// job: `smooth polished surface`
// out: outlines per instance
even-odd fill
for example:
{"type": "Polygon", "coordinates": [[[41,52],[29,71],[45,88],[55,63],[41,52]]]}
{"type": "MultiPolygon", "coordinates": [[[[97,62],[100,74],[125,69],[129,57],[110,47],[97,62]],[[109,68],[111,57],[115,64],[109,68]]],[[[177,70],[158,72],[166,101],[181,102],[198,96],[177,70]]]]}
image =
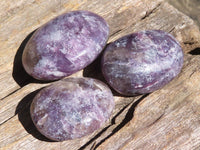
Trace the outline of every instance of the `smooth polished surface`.
{"type": "Polygon", "coordinates": [[[108,25],[103,18],[91,12],[85,11],[73,11],[59,16],[50,21],[38,29],[33,35],[26,46],[23,55],[22,62],[23,60],[23,65],[28,74],[39,80],[56,80],[72,74],[82,69],[91,63],[100,53],[105,45],[108,38],[109,30],[108,25]]]}
{"type": "Polygon", "coordinates": [[[31,116],[34,123],[38,130],[44,135],[48,138],[57,141],[61,141],[73,139],[82,137],[87,135],[93,132],[102,126],[109,118],[114,107],[114,99],[112,94],[109,88],[105,84],[98,80],[89,78],[69,78],[62,80],[55,83],[54,84],[43,89],[37,94],[33,101],[31,105],[31,116]]]}
{"type": "Polygon", "coordinates": [[[165,32],[158,30],[151,30],[149,31],[143,31],[131,34],[123,37],[119,39],[108,45],[103,55],[102,60],[102,71],[104,76],[107,81],[115,90],[124,95],[133,95],[149,93],[154,91],[162,87],[172,80],[176,76],[180,73],[183,63],[183,53],[181,48],[179,44],[173,36],[165,32]]]}

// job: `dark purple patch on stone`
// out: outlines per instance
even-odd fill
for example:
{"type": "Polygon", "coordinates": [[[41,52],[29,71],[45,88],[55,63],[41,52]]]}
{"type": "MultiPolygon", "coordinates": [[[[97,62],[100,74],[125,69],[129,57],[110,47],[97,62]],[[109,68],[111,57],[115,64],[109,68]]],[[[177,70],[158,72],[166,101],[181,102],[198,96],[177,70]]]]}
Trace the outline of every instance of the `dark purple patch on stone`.
{"type": "Polygon", "coordinates": [[[183,65],[183,53],[181,48],[179,44],[173,36],[163,31],[157,30],[150,30],[148,31],[143,31],[131,34],[123,37],[119,39],[108,45],[103,55],[102,60],[102,71],[104,76],[107,81],[115,90],[124,95],[130,95],[144,94],[152,92],[162,87],[168,83],[176,76],[179,74],[183,65]]]}

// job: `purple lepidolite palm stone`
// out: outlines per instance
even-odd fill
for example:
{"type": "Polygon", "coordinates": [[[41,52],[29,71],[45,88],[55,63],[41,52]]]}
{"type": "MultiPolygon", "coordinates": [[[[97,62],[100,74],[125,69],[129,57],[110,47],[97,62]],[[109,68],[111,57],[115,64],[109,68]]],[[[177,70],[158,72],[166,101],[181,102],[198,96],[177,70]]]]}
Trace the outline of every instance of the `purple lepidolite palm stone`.
{"type": "Polygon", "coordinates": [[[41,90],[35,97],[31,105],[30,111],[32,120],[39,131],[48,138],[57,141],[61,141],[73,139],[82,137],[87,135],[93,132],[102,126],[109,118],[111,114],[114,107],[114,99],[110,89],[105,84],[98,80],[89,78],[68,78],[59,81],[41,90]]]}
{"type": "Polygon", "coordinates": [[[181,48],[179,44],[173,36],[163,31],[159,30],[150,30],[148,31],[143,31],[134,33],[123,37],[115,41],[108,45],[103,55],[102,60],[102,71],[104,76],[107,81],[115,90],[124,95],[135,95],[149,93],[154,91],[162,87],[172,80],[176,76],[179,74],[183,65],[183,53],[181,48]]]}
{"type": "Polygon", "coordinates": [[[96,14],[86,11],[72,11],[59,16],[53,19],[38,29],[33,35],[27,44],[23,53],[22,59],[23,65],[27,73],[37,79],[42,80],[56,80],[72,74],[82,69],[92,62],[100,53],[105,45],[108,39],[109,29],[108,25],[104,19],[96,14]]]}

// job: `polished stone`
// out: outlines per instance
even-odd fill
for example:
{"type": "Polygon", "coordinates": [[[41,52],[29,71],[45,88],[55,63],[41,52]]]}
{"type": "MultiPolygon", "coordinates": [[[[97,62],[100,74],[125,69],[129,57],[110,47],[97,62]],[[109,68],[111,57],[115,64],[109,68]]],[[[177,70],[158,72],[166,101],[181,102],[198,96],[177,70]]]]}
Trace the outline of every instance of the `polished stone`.
{"type": "Polygon", "coordinates": [[[143,31],[134,33],[123,37],[109,44],[106,49],[103,55],[102,60],[102,71],[104,76],[107,81],[115,90],[124,95],[134,95],[150,93],[162,87],[168,83],[175,77],[179,74],[183,65],[183,53],[181,48],[179,44],[173,36],[163,31],[157,30],[151,30],[147,31],[143,31]]]}
{"type": "Polygon", "coordinates": [[[109,118],[115,105],[113,96],[110,90],[107,85],[98,80],[89,78],[68,78],[59,81],[41,90],[35,97],[31,105],[30,111],[32,119],[35,125],[40,132],[45,136],[50,139],[57,141],[61,141],[73,139],[82,137],[87,135],[93,132],[101,127],[109,118]]]}
{"type": "Polygon", "coordinates": [[[27,44],[23,53],[22,61],[26,72],[35,78],[41,80],[56,80],[72,74],[82,69],[91,63],[100,53],[104,47],[108,39],[109,29],[108,25],[104,19],[96,14],[86,11],[72,11],[59,16],[53,19],[38,29],[33,35],[27,44]]]}

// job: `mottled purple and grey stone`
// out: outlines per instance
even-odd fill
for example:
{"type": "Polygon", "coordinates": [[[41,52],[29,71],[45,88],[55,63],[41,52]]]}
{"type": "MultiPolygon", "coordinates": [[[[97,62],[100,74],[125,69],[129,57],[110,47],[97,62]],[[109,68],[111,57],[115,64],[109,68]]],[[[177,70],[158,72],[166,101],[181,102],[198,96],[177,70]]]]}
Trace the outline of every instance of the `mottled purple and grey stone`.
{"type": "Polygon", "coordinates": [[[27,73],[37,79],[42,80],[56,80],[72,74],[82,69],[91,63],[100,53],[104,47],[108,39],[109,29],[108,25],[104,19],[96,14],[86,11],[72,11],[59,16],[53,19],[38,29],[33,35],[27,44],[23,53],[22,59],[23,65],[27,73]]]}
{"type": "Polygon", "coordinates": [[[150,93],[162,87],[168,83],[176,76],[179,74],[183,65],[183,53],[181,48],[179,44],[173,36],[163,31],[159,30],[151,30],[147,31],[143,31],[134,33],[123,37],[115,41],[108,45],[103,55],[102,60],[102,72],[105,78],[110,85],[118,92],[124,95],[134,95],[150,93]]]}
{"type": "Polygon", "coordinates": [[[35,97],[31,105],[30,111],[32,120],[39,131],[45,136],[50,139],[57,141],[61,141],[73,139],[82,137],[88,135],[101,127],[109,118],[115,105],[113,96],[110,90],[107,85],[98,80],[89,78],[66,78],[55,83],[41,90],[35,97]]]}

